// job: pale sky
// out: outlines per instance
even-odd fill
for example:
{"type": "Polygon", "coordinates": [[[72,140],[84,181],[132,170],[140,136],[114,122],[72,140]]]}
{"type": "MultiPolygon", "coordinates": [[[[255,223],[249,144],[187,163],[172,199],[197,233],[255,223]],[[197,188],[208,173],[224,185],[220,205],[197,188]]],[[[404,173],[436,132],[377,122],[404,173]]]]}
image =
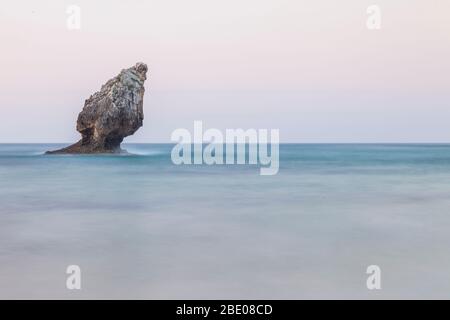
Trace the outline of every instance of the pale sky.
{"type": "Polygon", "coordinates": [[[3,3],[0,9],[1,70],[0,83],[0,142],[74,142],[80,138],[75,129],[77,116],[87,98],[109,79],[139,61],[147,63],[149,71],[144,102],[144,126],[125,142],[169,142],[171,132],[178,127],[193,130],[193,120],[202,120],[205,128],[256,128],[279,129],[281,142],[450,142],[450,0],[313,0],[139,0],[117,1],[106,0],[36,1],[27,0],[3,3]],[[68,30],[66,8],[71,4],[81,7],[81,30],[68,30]],[[368,30],[366,7],[377,4],[382,12],[380,30],[368,30]]]}

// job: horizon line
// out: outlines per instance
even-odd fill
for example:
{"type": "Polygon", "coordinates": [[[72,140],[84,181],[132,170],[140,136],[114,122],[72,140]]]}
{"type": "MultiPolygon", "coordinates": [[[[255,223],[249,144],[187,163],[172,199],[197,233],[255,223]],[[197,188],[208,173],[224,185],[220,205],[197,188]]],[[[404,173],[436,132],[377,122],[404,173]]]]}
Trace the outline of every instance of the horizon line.
{"type": "MultiPolygon", "coordinates": [[[[446,142],[280,142],[277,144],[450,144],[450,141],[446,142]]],[[[37,144],[35,145],[41,144],[56,145],[65,144],[69,145],[74,143],[72,142],[0,142],[0,145],[26,144],[37,144]]],[[[137,144],[179,144],[176,142],[122,142],[122,145],[137,144]]],[[[209,142],[205,142],[202,144],[210,144],[209,142]]],[[[195,144],[194,142],[190,144],[195,144]]],[[[244,144],[249,144],[248,142],[244,144]]],[[[227,143],[222,143],[225,144],[227,143]]]]}

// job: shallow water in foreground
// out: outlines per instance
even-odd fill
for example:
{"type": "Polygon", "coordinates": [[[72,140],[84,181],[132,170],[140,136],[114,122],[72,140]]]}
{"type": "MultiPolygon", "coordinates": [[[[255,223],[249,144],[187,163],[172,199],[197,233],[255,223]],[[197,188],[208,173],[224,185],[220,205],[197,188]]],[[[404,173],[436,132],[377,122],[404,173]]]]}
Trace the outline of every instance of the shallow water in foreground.
{"type": "Polygon", "coordinates": [[[274,176],[259,176],[259,166],[210,166],[204,165],[174,166],[170,158],[171,145],[155,144],[133,144],[123,146],[135,155],[119,156],[48,156],[41,153],[62,145],[26,144],[2,144],[0,148],[0,298],[118,298],[179,299],[248,298],[450,298],[450,145],[362,145],[290,144],[280,146],[280,172],[274,176]],[[66,267],[72,264],[80,265],[82,272],[82,291],[66,290],[66,267]],[[382,290],[369,291],[366,287],[366,267],[373,264],[380,266],[382,271],[382,290]]]}

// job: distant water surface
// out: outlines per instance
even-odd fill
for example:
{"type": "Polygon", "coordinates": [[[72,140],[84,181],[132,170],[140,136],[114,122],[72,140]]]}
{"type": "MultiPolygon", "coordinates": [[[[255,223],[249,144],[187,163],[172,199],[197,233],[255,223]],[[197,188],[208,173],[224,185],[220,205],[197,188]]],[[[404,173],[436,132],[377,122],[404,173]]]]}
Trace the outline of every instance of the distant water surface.
{"type": "Polygon", "coordinates": [[[170,158],[171,144],[129,144],[124,146],[132,155],[83,156],[75,155],[42,155],[47,150],[56,149],[64,145],[28,144],[1,144],[0,149],[0,298],[119,298],[176,299],[252,298],[450,298],[450,145],[438,144],[285,144],[280,146],[280,172],[274,176],[260,176],[258,165],[241,165],[173,165],[170,158]],[[72,264],[80,265],[82,272],[82,291],[66,290],[66,267],[72,264]],[[382,290],[369,292],[366,287],[366,267],[373,264],[380,266],[382,273],[382,290]]]}

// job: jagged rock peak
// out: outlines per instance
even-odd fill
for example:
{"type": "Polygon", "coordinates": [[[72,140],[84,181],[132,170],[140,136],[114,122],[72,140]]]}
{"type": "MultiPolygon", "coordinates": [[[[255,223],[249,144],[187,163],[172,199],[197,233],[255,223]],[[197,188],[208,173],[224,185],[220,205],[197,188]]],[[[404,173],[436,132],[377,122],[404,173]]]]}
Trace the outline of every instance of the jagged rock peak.
{"type": "Polygon", "coordinates": [[[54,151],[48,151],[47,154],[82,153],[119,153],[124,151],[119,147],[124,138],[133,134],[143,125],[144,114],[143,111],[143,98],[145,90],[144,85],[148,69],[146,64],[140,62],[130,68],[121,70],[120,74],[106,82],[99,91],[90,96],[85,102],[84,106],[78,117],[76,129],[82,136],[81,140],[74,144],[65,148],[54,151]]]}

